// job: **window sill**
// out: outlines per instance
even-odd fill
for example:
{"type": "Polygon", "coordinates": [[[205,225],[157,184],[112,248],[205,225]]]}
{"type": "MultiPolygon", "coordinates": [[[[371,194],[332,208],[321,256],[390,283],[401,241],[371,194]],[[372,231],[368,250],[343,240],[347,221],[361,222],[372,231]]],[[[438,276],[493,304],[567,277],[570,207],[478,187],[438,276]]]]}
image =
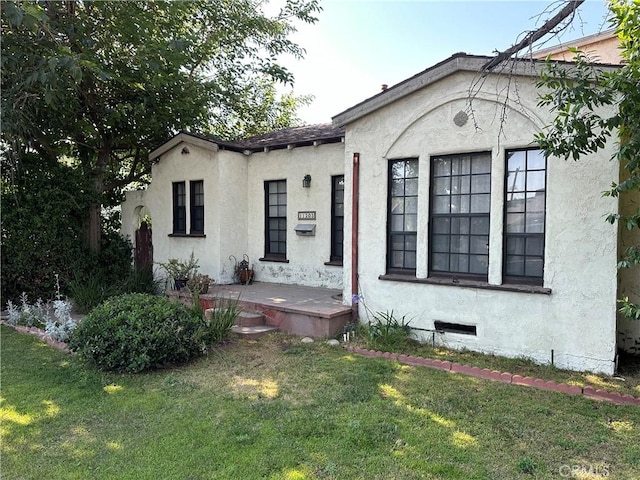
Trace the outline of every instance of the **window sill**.
{"type": "Polygon", "coordinates": [[[167,237],[176,237],[180,238],[184,237],[191,238],[206,238],[206,234],[196,234],[176,233],[172,233],[167,235],[169,236],[167,237]]]}
{"type": "Polygon", "coordinates": [[[341,260],[330,260],[332,261],[325,262],[324,265],[331,266],[337,266],[342,267],[343,265],[343,261],[341,260]]]}
{"type": "Polygon", "coordinates": [[[413,276],[387,274],[377,277],[381,280],[436,285],[461,287],[464,288],[472,288],[523,293],[551,295],[552,289],[533,285],[514,285],[510,284],[494,285],[484,282],[475,280],[461,279],[457,280],[446,278],[417,278],[413,276]]]}
{"type": "Polygon", "coordinates": [[[262,262],[272,262],[285,263],[289,263],[289,260],[285,258],[279,257],[271,257],[267,256],[265,257],[257,259],[262,262]]]}

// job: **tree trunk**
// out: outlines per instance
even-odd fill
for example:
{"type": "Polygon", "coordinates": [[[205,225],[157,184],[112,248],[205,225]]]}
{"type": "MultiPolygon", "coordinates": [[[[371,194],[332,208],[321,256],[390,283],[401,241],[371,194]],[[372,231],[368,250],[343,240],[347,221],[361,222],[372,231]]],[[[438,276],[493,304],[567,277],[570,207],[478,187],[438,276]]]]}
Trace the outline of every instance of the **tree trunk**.
{"type": "Polygon", "coordinates": [[[96,253],[100,252],[101,246],[102,221],[101,213],[102,205],[101,200],[104,189],[104,176],[106,165],[106,160],[109,156],[105,148],[98,153],[98,158],[96,167],[93,173],[93,181],[95,200],[89,207],[86,235],[88,244],[90,251],[96,253]]]}

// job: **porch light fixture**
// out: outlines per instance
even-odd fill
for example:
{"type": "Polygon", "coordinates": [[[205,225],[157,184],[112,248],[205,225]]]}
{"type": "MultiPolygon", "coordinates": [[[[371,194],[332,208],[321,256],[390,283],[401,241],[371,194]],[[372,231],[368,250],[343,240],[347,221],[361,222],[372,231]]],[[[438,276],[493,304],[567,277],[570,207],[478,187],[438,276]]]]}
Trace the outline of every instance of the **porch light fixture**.
{"type": "Polygon", "coordinates": [[[305,188],[310,188],[311,182],[311,176],[310,174],[306,174],[303,178],[302,185],[305,188]]]}

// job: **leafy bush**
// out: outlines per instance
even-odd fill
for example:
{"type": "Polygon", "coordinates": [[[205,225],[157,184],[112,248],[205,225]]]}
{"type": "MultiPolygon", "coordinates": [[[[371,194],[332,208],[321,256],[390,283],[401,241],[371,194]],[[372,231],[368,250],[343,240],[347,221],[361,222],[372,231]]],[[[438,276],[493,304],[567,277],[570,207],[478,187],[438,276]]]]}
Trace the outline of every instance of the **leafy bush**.
{"type": "Polygon", "coordinates": [[[410,338],[411,329],[409,325],[410,321],[406,321],[404,316],[399,319],[395,318],[393,311],[389,312],[379,312],[375,314],[374,321],[364,326],[364,337],[372,347],[382,350],[393,350],[402,347],[410,338]]]}
{"type": "Polygon", "coordinates": [[[3,157],[0,172],[0,187],[2,209],[1,289],[3,301],[19,302],[23,291],[31,298],[43,298],[45,302],[52,299],[49,294],[56,288],[56,275],[59,275],[62,293],[67,294],[70,281],[79,278],[83,282],[95,276],[101,277],[105,285],[120,284],[131,275],[131,243],[105,222],[105,228],[102,233],[100,253],[94,254],[87,249],[85,238],[85,222],[88,209],[96,200],[90,178],[79,168],[51,159],[32,154],[25,154],[18,160],[3,157]]]}
{"type": "Polygon", "coordinates": [[[91,186],[86,176],[78,169],[70,167],[56,161],[34,155],[26,155],[18,162],[12,163],[5,159],[2,166],[2,187],[1,191],[2,215],[1,283],[3,300],[18,301],[23,291],[31,298],[42,298],[46,300],[55,287],[57,272],[63,278],[71,278],[74,271],[81,268],[88,253],[84,246],[84,236],[83,223],[86,209],[93,199],[89,192],[91,186]]]}
{"type": "Polygon", "coordinates": [[[202,318],[180,303],[171,301],[163,297],[156,297],[145,294],[126,294],[110,298],[91,312],[84,321],[80,323],[71,336],[69,344],[70,349],[77,352],[81,357],[102,370],[134,373],[171,364],[184,363],[202,354],[202,345],[198,338],[203,324],[202,318]]]}

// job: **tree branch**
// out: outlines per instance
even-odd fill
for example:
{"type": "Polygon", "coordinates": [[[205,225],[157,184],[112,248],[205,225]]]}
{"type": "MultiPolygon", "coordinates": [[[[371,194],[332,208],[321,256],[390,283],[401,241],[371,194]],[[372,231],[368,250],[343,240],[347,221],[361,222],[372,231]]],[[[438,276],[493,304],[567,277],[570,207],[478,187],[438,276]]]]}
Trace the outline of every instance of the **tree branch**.
{"type": "Polygon", "coordinates": [[[585,0],[569,0],[565,6],[553,17],[548,20],[538,29],[530,32],[519,42],[506,50],[497,54],[493,59],[484,64],[482,68],[483,72],[488,72],[504,61],[510,58],[514,54],[531,45],[546,35],[565,19],[574,14],[577,9],[585,0]]]}

